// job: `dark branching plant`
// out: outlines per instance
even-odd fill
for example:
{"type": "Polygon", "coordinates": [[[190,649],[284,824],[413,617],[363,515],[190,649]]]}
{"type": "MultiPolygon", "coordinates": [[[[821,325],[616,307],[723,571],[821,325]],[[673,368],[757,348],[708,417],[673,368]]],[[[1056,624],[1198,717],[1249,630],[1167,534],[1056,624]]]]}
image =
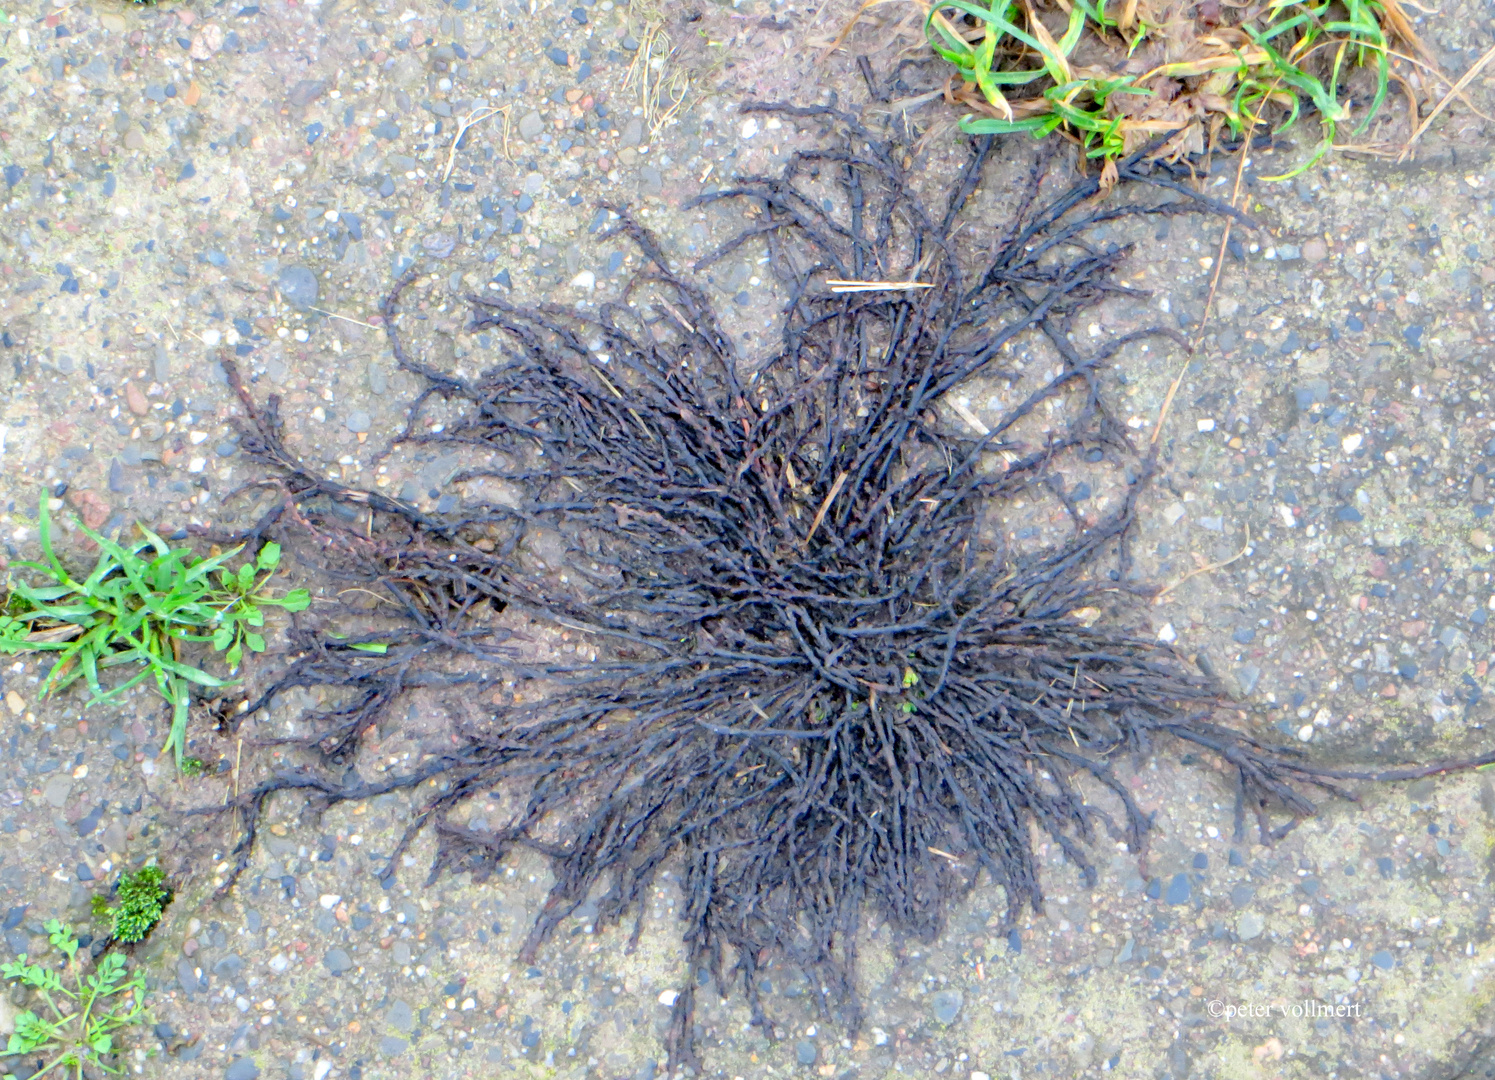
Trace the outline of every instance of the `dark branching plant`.
{"type": "MultiPolygon", "coordinates": [[[[1034,834],[1056,843],[1087,881],[1096,878],[1086,845],[1105,833],[1144,854],[1149,825],[1115,768],[1164,741],[1219,757],[1236,777],[1239,819],[1254,812],[1267,840],[1315,809],[1299,788],[1333,779],[1293,749],[1268,747],[1215,720],[1216,692],[1167,648],[1126,628],[1125,597],[1139,593],[1125,540],[1152,465],[1105,406],[1100,369],[1128,342],[1169,330],[1142,330],[1082,353],[1068,335],[1075,318],[1104,297],[1137,295],[1113,280],[1126,249],[1096,249],[1086,230],[1124,217],[1229,210],[1194,195],[1165,172],[1119,164],[1129,198],[1148,184],[1185,197],[1086,205],[1098,182],[1085,182],[1038,210],[1039,168],[1018,215],[973,274],[952,237],[992,150],[983,140],[937,212],[913,194],[900,149],[832,109],[753,105],[826,127],[827,148],[795,153],[780,176],[749,178],[699,201],[744,200],[759,211],[755,224],[697,268],[757,237],[791,294],[773,355],[749,363],[719,325],[705,294],[672,271],[656,239],[621,210],[617,227],[648,261],[621,299],[586,312],[472,297],[474,328],[498,333],[501,358],[475,379],[446,373],[408,354],[395,330],[400,284],[384,306],[399,364],[428,381],[401,440],[471,450],[485,463],[455,479],[503,483],[522,497],[441,519],[375,492],[350,489],[303,465],[284,443],[275,398],[259,407],[226,361],[249,415],[244,446],[286,475],[291,521],[314,534],[331,567],[390,599],[405,618],[382,656],[304,634],[301,659],[248,712],[290,685],[345,685],[346,705],[308,717],[324,762],[345,762],[381,709],[415,680],[475,679],[432,667],[438,652],[516,677],[523,695],[461,731],[461,746],[401,776],[365,783],[342,769],[286,771],[241,794],[240,868],[247,865],[258,811],[270,793],[296,787],[327,805],[443,777],[451,783],[415,820],[389,861],[390,874],[417,830],[433,821],[440,847],[435,867],[486,875],[517,846],[549,858],[555,881],[522,950],[527,959],[590,897],[603,924],[638,915],[662,867],[679,869],[689,970],[710,969],[723,993],[738,978],[760,1023],[757,970],[767,957],[787,958],[827,989],[821,1005],[857,1025],[857,930],[865,915],[928,939],[981,873],[1005,891],[1008,919],[1043,900],[1034,834]],[[1003,345],[1032,333],[1045,338],[1063,366],[980,437],[939,420],[940,399],[975,376],[1007,376],[1003,345]],[[495,603],[566,628],[598,648],[596,662],[522,664],[488,622],[495,603]],[[1069,536],[1037,551],[1013,545],[1000,525],[1018,499],[1048,494],[1069,513],[1069,536]],[[1057,479],[1060,466],[1081,457],[1110,463],[1116,482],[1105,511],[1088,518],[1057,479]],[[475,830],[446,819],[465,799],[502,785],[519,809],[495,831],[475,830]],[[824,279],[904,281],[918,277],[932,289],[831,296],[824,279]],[[542,530],[563,538],[566,555],[539,568],[520,559],[520,543],[542,530]],[[377,513],[378,530],[325,512],[329,498],[377,513]],[[453,415],[436,434],[420,424],[434,397],[453,415]],[[1062,398],[1047,436],[1024,422],[1062,398]]],[[[693,1060],[694,978],[674,1003],[669,1051],[677,1064],[693,1060]]]]}

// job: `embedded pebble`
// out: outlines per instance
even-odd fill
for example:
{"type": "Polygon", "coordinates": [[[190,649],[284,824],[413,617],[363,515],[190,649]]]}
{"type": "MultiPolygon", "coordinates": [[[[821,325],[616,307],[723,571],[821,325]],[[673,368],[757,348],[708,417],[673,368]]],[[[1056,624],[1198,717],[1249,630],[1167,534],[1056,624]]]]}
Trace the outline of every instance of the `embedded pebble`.
{"type": "Polygon", "coordinates": [[[960,1013],[964,1002],[963,993],[959,990],[950,989],[940,991],[933,996],[931,1007],[934,1017],[940,1024],[947,1025],[953,1023],[960,1013]]]}
{"type": "Polygon", "coordinates": [[[241,1057],[231,1062],[225,1071],[225,1080],[255,1080],[260,1075],[260,1071],[253,1058],[241,1057]]]}
{"type": "Polygon", "coordinates": [[[316,275],[307,267],[299,265],[291,265],[281,269],[277,281],[279,291],[286,301],[297,307],[308,307],[316,303],[319,297],[319,285],[316,275]]]}

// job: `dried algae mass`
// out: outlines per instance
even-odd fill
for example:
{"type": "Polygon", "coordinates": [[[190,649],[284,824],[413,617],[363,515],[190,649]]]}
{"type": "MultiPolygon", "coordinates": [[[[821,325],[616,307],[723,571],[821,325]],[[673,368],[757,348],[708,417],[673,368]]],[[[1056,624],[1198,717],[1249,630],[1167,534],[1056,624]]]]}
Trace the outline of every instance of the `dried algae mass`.
{"type": "MultiPolygon", "coordinates": [[[[583,312],[472,297],[474,323],[499,337],[501,358],[476,379],[444,373],[411,356],[395,333],[399,288],[385,305],[398,362],[427,381],[400,441],[461,445],[487,463],[457,478],[502,483],[519,497],[440,519],[375,492],[351,489],[301,465],[282,442],[274,398],[259,408],[227,364],[250,416],[244,445],[283,474],[292,512],[260,522],[313,537],[343,575],[399,606],[404,625],[383,654],[303,633],[304,655],[249,710],[291,685],[347,686],[342,707],[308,717],[325,766],[352,760],[358,737],[406,687],[508,677],[527,691],[408,774],[365,783],[339,768],[282,773],[237,796],[245,866],[259,809],[273,791],[298,787],[331,804],[442,777],[451,785],[420,813],[388,864],[392,874],[415,831],[432,823],[440,841],[436,867],[486,875],[517,845],[547,856],[556,881],[523,949],[528,959],[589,896],[604,923],[640,916],[651,882],[668,865],[683,885],[687,971],[710,970],[723,993],[740,984],[761,1023],[757,969],[770,956],[798,964],[824,992],[821,1007],[857,1026],[857,928],[869,917],[924,939],[939,934],[948,905],[980,881],[1004,889],[1009,919],[1043,899],[1034,843],[1054,842],[1089,880],[1088,844],[1111,837],[1144,854],[1148,824],[1117,770],[1165,739],[1216,755],[1236,778],[1241,816],[1285,811],[1279,833],[1314,808],[1294,784],[1326,785],[1328,775],[1289,749],[1269,748],[1215,720],[1216,691],[1167,649],[1127,629],[1127,604],[1147,590],[1133,579],[1126,534],[1154,464],[1107,408],[1100,371],[1136,333],[1082,353],[1067,334],[1077,314],[1123,288],[1113,275],[1126,250],[1091,246],[1086,231],[1118,217],[1225,210],[1193,194],[1162,167],[1120,163],[1121,188],[1097,208],[1093,180],[1040,207],[1037,165],[1017,217],[986,245],[990,261],[973,269],[951,241],[992,150],[982,139],[941,207],[927,207],[911,192],[902,148],[831,109],[756,105],[824,128],[823,149],[795,154],[780,176],[747,178],[702,199],[742,199],[758,211],[749,230],[714,256],[758,238],[791,296],[772,357],[748,362],[720,327],[704,292],[672,271],[656,240],[622,210],[617,227],[647,259],[622,299],[583,312]],[[1043,334],[1063,367],[981,436],[942,424],[935,406],[968,378],[1005,375],[1004,344],[1043,334]],[[526,666],[479,613],[495,604],[578,631],[599,653],[594,662],[526,666]],[[1037,551],[1014,547],[997,520],[1043,491],[1070,514],[1068,538],[1037,551]],[[1114,463],[1118,489],[1093,521],[1067,495],[1058,470],[1079,458],[1114,463]],[[514,816],[489,832],[445,820],[466,798],[498,788],[514,816]],[[537,529],[565,538],[565,575],[520,560],[520,543],[537,529]],[[934,288],[831,295],[826,279],[929,282],[934,288]],[[438,396],[460,417],[431,434],[421,413],[438,396]],[[1046,435],[1026,420],[1056,397],[1068,403],[1046,435]],[[327,513],[328,499],[367,508],[379,524],[327,513]]],[[[672,1062],[695,1065],[694,978],[683,978],[669,1033],[672,1062]]]]}

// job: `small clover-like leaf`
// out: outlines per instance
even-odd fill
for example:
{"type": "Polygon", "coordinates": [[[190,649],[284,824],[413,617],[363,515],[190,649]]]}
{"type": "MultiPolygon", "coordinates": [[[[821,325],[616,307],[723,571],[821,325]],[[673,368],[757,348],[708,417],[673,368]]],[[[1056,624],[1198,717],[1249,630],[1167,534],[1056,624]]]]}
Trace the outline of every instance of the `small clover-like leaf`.
{"type": "Polygon", "coordinates": [[[272,542],[266,544],[260,549],[256,561],[256,566],[261,570],[273,570],[279,565],[281,554],[281,548],[279,544],[272,542]]]}
{"type": "Polygon", "coordinates": [[[247,633],[245,636],[245,643],[251,651],[257,653],[264,652],[266,647],[264,638],[260,635],[255,633],[247,633]]]}
{"type": "Polygon", "coordinates": [[[221,626],[214,632],[212,640],[212,647],[217,651],[221,651],[227,648],[233,642],[234,636],[234,632],[232,628],[227,626],[221,626]]]}
{"type": "Polygon", "coordinates": [[[225,654],[225,662],[232,668],[236,668],[239,664],[242,658],[242,645],[236,642],[225,654]]]}
{"type": "Polygon", "coordinates": [[[288,612],[299,612],[309,607],[310,601],[310,592],[305,589],[294,589],[287,593],[285,597],[281,602],[281,606],[288,612]]]}

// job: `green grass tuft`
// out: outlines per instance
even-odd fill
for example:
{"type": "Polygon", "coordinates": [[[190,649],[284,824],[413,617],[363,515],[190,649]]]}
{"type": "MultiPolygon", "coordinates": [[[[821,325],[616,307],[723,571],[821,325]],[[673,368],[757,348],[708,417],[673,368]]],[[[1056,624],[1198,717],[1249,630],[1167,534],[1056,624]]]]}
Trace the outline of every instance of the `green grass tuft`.
{"type": "Polygon", "coordinates": [[[277,607],[294,613],[310,604],[309,592],[298,588],[277,599],[268,592],[267,583],[279,566],[281,548],[272,542],[263,546],[254,560],[231,570],[227,565],[242,549],[242,545],[207,559],[198,558],[190,548],[172,548],[148,528],[137,526],[144,539],[127,548],[79,524],[79,529],[100,548],[96,565],[82,582],[74,578],[52,550],[49,502],[44,492],[39,511],[40,545],[44,561],[13,564],[42,576],[38,585],[12,578],[0,622],[0,653],[54,652],[59,654],[42,685],[42,697],[53,695],[82,678],[92,693],[91,706],[111,701],[150,677],[173,708],[172,728],[163,750],[173,751],[179,770],[184,762],[190,685],[218,688],[234,682],[181,659],[191,649],[220,653],[232,676],[246,651],[263,652],[264,609],[277,607]],[[138,665],[140,669],[107,690],[99,677],[109,667],[138,665]]]}
{"type": "Polygon", "coordinates": [[[1126,45],[1126,55],[1164,32],[1140,19],[1125,27],[1107,13],[1105,1],[1074,0],[1064,33],[1057,40],[1028,7],[1013,0],[940,0],[929,8],[923,27],[932,50],[954,66],[964,86],[955,97],[974,111],[963,118],[960,127],[970,134],[1029,134],[1038,139],[1060,130],[1080,143],[1088,157],[1110,161],[1130,153],[1158,133],[1201,121],[1228,126],[1237,136],[1258,124],[1272,126],[1264,112],[1272,105],[1279,134],[1294,125],[1306,102],[1318,112],[1322,136],[1309,160],[1276,180],[1295,176],[1311,167],[1333,147],[1340,128],[1352,117],[1340,85],[1353,65],[1373,65],[1377,87],[1355,130],[1362,131],[1379,111],[1390,86],[1388,25],[1396,25],[1389,0],[1273,0],[1248,21],[1201,35],[1179,50],[1183,59],[1161,64],[1142,75],[1077,66],[1070,61],[1083,36],[1126,45]],[[1154,96],[1155,91],[1144,84],[1156,78],[1177,81],[1190,107],[1146,115],[1145,102],[1113,104],[1118,95],[1154,96]],[[1029,88],[1019,100],[1009,98],[1014,88],[1029,88]]]}

